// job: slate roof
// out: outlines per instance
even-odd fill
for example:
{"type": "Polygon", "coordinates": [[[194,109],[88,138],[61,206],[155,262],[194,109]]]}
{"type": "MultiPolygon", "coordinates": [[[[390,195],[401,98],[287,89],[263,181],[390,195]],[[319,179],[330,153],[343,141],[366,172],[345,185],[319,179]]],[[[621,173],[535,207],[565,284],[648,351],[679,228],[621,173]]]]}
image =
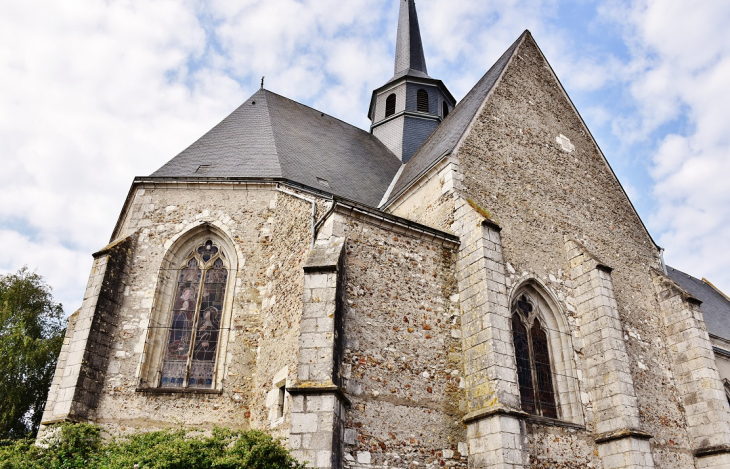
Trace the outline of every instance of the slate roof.
{"type": "Polygon", "coordinates": [[[708,333],[717,337],[730,341],[730,301],[713,287],[704,281],[691,276],[674,268],[667,266],[668,276],[694,297],[702,301],[701,309],[704,317],[708,333]]]}
{"type": "Polygon", "coordinates": [[[373,207],[377,206],[401,165],[400,161],[389,149],[370,133],[277,94],[262,89],[206,134],[150,176],[154,177],[261,178],[283,178],[373,207]],[[318,179],[328,181],[324,186],[318,179]]]}
{"type": "Polygon", "coordinates": [[[453,151],[489,93],[499,79],[517,48],[529,31],[525,31],[511,46],[489,70],[437,128],[421,147],[408,161],[389,195],[389,202],[395,198],[445,155],[453,151]]]}
{"type": "Polygon", "coordinates": [[[397,34],[396,51],[394,73],[395,79],[400,76],[409,75],[424,77],[428,77],[425,57],[417,14],[414,0],[404,0],[401,4],[399,15],[399,20],[397,34]]]}

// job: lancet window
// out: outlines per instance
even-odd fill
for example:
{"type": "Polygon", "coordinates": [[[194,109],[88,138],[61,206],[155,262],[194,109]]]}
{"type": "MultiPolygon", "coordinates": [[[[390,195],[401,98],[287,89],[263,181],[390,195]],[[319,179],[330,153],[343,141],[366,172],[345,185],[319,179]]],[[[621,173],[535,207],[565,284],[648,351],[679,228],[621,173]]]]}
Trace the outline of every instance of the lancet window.
{"type": "Polygon", "coordinates": [[[543,321],[541,322],[539,311],[534,302],[526,293],[518,296],[513,306],[512,326],[522,410],[530,414],[553,418],[558,418],[557,408],[550,353],[548,332],[543,321]]]}
{"type": "Polygon", "coordinates": [[[160,388],[186,388],[209,389],[213,387],[222,315],[228,276],[228,262],[224,253],[212,240],[206,240],[203,244],[196,247],[186,256],[177,271],[175,292],[172,301],[172,311],[162,366],[160,388]]]}

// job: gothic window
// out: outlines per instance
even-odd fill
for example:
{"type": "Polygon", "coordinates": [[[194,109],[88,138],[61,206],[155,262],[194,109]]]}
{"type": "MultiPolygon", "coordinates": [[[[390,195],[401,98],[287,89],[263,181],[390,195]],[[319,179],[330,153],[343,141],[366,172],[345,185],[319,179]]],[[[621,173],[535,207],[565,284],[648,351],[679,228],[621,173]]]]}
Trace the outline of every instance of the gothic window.
{"type": "Polygon", "coordinates": [[[527,294],[521,294],[513,306],[512,326],[522,410],[530,414],[553,418],[558,417],[550,355],[550,351],[548,334],[540,320],[538,312],[534,302],[527,294]]]}
{"type": "Polygon", "coordinates": [[[444,119],[448,116],[449,112],[449,110],[448,103],[444,101],[443,104],[443,117],[444,119]]]}
{"type": "Polygon", "coordinates": [[[385,117],[387,117],[391,116],[395,114],[396,106],[396,96],[395,94],[391,94],[387,97],[386,102],[385,117]]]}
{"type": "Polygon", "coordinates": [[[419,89],[417,92],[417,112],[430,113],[429,104],[429,97],[427,91],[423,89],[419,89]]]}
{"type": "Polygon", "coordinates": [[[167,335],[160,384],[160,388],[176,388],[209,389],[213,387],[223,307],[228,276],[227,261],[225,254],[210,240],[206,240],[203,244],[199,245],[186,256],[177,271],[176,286],[172,304],[172,315],[167,335]]]}

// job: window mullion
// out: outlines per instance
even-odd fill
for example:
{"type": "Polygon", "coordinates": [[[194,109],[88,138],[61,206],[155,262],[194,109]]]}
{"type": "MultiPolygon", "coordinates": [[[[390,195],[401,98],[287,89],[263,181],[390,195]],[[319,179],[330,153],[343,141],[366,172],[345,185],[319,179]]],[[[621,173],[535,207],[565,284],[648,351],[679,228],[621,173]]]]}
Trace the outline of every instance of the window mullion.
{"type": "Polygon", "coordinates": [[[197,333],[197,329],[201,305],[202,305],[203,293],[205,282],[205,277],[207,269],[203,268],[201,271],[201,278],[199,286],[199,290],[193,320],[191,335],[191,339],[186,369],[186,374],[184,383],[184,387],[187,388],[189,383],[190,374],[193,352],[194,354],[195,342],[197,333]]]}
{"type": "MultiPolygon", "coordinates": [[[[537,415],[542,415],[542,412],[540,398],[539,396],[540,390],[536,368],[533,343],[532,338],[532,324],[528,324],[527,327],[528,349],[529,353],[530,369],[533,381],[535,409],[537,415]]],[[[534,323],[534,319],[530,322],[534,323]]]]}

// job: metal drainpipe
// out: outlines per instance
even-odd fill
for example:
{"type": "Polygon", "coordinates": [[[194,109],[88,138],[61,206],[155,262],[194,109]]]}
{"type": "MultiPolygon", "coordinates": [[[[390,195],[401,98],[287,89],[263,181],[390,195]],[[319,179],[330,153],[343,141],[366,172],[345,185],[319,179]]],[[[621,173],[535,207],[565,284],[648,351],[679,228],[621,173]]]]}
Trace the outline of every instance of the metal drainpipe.
{"type": "Polygon", "coordinates": [[[337,200],[333,200],[333,202],[331,207],[320,219],[315,225],[315,229],[314,230],[315,236],[319,234],[318,233],[324,223],[327,219],[335,210],[338,204],[337,200]]]}
{"type": "Polygon", "coordinates": [[[309,202],[312,206],[311,223],[311,230],[312,240],[311,245],[313,248],[315,244],[316,234],[315,228],[316,222],[316,204],[315,200],[301,196],[295,193],[282,188],[277,184],[276,188],[278,191],[302,200],[309,202]]]}
{"type": "Polygon", "coordinates": [[[665,263],[664,256],[664,248],[660,248],[660,257],[663,271],[665,275],[668,275],[668,272],[667,267],[665,263]]]}

